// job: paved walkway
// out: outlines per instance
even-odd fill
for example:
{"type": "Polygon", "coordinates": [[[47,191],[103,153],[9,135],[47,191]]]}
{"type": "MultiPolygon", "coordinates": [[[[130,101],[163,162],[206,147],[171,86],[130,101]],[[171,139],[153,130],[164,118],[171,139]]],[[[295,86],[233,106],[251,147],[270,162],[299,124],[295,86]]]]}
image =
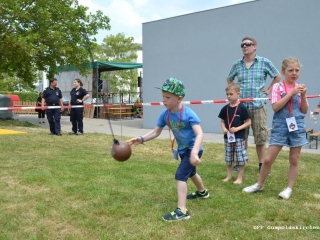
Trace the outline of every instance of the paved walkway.
{"type": "MultiPolygon", "coordinates": [[[[114,135],[132,137],[141,136],[152,130],[143,128],[143,120],[138,118],[135,119],[111,120],[110,121],[114,134],[114,135]]],[[[84,132],[95,132],[100,133],[111,134],[109,123],[107,119],[84,118],[84,132]]],[[[26,121],[42,127],[47,128],[49,134],[49,126],[46,119],[46,124],[38,124],[38,120],[37,115],[32,115],[22,114],[20,115],[14,115],[14,119],[21,121],[26,121]]],[[[214,133],[204,133],[204,142],[223,143],[223,135],[214,133]]],[[[69,116],[61,116],[61,124],[62,132],[64,135],[71,130],[72,127],[69,116]]],[[[315,149],[315,144],[313,141],[312,146],[313,149],[309,149],[308,145],[303,147],[301,151],[311,153],[320,154],[320,149],[315,149]]],[[[168,139],[169,135],[167,130],[163,130],[158,138],[164,139],[168,139]]],[[[255,146],[254,141],[252,136],[249,136],[248,143],[249,146],[255,146]]],[[[288,150],[288,148],[284,146],[283,150],[288,150]]]]}

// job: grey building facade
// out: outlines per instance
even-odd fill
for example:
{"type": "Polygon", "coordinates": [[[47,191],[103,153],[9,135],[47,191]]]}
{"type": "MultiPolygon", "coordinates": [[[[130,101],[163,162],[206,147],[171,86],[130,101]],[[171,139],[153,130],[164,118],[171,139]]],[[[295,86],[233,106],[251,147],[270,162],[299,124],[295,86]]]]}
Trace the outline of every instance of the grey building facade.
{"type": "MultiPolygon", "coordinates": [[[[318,71],[320,67],[319,61],[320,45],[320,0],[258,0],[256,1],[199,12],[146,23],[143,24],[143,94],[145,103],[162,101],[162,95],[160,90],[153,88],[159,86],[169,77],[176,77],[182,80],[186,88],[185,101],[196,100],[204,100],[225,99],[226,78],[233,62],[243,57],[240,45],[242,38],[249,36],[254,38],[258,41],[257,55],[270,59],[281,72],[281,62],[288,57],[297,57],[302,64],[301,73],[297,83],[305,83],[308,89],[307,95],[320,95],[320,81],[318,71]]],[[[201,105],[187,105],[195,111],[202,121],[201,125],[204,132],[221,133],[219,113],[224,104],[203,104],[201,105]]],[[[143,122],[144,128],[154,128],[158,117],[164,106],[154,107],[145,106],[144,111],[144,117],[143,122]]],[[[271,127],[273,113],[270,101],[268,101],[268,127],[271,127]]],[[[320,98],[310,98],[309,103],[309,111],[313,111],[320,98]]],[[[320,124],[314,124],[306,115],[306,125],[320,131],[320,124]]],[[[272,80],[269,76],[266,87],[270,85],[272,80]]]]}

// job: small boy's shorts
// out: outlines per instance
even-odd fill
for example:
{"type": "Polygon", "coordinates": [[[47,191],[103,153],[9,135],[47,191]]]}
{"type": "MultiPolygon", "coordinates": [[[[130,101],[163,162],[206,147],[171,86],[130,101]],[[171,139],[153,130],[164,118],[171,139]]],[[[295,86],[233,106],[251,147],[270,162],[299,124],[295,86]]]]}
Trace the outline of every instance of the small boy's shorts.
{"type": "Polygon", "coordinates": [[[246,140],[237,138],[236,141],[236,142],[229,143],[227,139],[225,139],[225,160],[227,165],[232,165],[234,161],[234,153],[236,153],[236,161],[237,165],[245,165],[248,161],[248,157],[245,144],[245,141],[246,140]]]}
{"type": "MultiPolygon", "coordinates": [[[[194,176],[196,173],[196,167],[191,164],[190,161],[190,156],[191,150],[189,149],[183,154],[179,154],[181,159],[181,162],[177,170],[175,175],[175,179],[179,181],[187,182],[188,178],[194,176]]],[[[199,151],[198,155],[200,159],[201,158],[203,151],[199,151]]]]}

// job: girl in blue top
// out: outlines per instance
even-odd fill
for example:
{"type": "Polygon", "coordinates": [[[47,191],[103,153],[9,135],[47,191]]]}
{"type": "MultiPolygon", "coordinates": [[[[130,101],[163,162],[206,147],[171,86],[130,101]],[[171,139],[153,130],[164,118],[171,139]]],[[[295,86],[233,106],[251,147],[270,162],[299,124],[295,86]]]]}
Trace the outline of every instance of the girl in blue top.
{"type": "Polygon", "coordinates": [[[243,189],[244,192],[250,193],[264,190],[263,189],[263,184],[271,169],[271,167],[283,146],[290,146],[289,161],[290,165],[289,167],[288,182],[287,186],[278,196],[284,199],[288,199],[291,195],[293,186],[298,174],[298,170],[300,154],[302,146],[308,144],[305,133],[306,127],[305,128],[304,117],[308,110],[308,103],[306,97],[306,91],[307,89],[305,85],[296,83],[300,73],[300,63],[298,59],[294,58],[286,58],[282,64],[282,72],[285,78],[282,82],[277,83],[273,86],[272,95],[272,107],[274,112],[270,142],[269,147],[260,172],[258,183],[243,189]]]}

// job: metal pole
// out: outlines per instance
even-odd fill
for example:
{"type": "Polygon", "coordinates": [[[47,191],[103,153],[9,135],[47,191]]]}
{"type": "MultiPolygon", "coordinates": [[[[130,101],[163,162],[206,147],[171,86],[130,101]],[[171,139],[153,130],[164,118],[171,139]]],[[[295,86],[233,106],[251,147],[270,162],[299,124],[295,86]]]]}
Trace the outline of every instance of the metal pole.
{"type": "MultiPolygon", "coordinates": [[[[95,69],[96,70],[96,74],[95,72],[96,78],[96,103],[98,103],[99,91],[99,75],[98,66],[98,62],[95,69]]],[[[97,120],[99,117],[99,107],[97,107],[97,120]]]]}
{"type": "Polygon", "coordinates": [[[143,102],[142,91],[143,80],[142,76],[142,72],[140,70],[140,77],[141,81],[139,89],[139,96],[140,102],[143,102]]]}

